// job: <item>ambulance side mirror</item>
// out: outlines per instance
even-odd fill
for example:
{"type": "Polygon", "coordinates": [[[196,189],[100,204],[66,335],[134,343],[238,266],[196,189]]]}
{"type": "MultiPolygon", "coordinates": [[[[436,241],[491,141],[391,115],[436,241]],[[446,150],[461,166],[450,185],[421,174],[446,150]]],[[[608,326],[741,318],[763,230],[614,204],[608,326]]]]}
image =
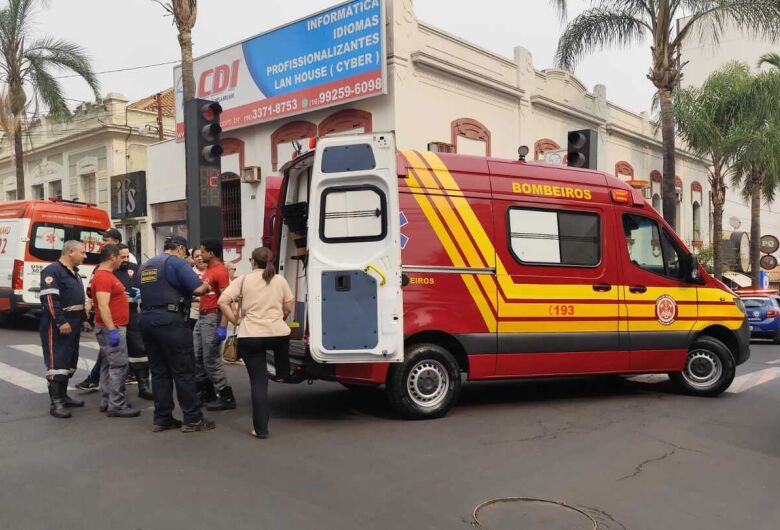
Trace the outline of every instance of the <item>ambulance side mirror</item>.
{"type": "Polygon", "coordinates": [[[700,273],[700,265],[697,257],[695,254],[691,253],[688,258],[688,272],[687,277],[689,283],[698,284],[704,284],[704,280],[700,273]]]}

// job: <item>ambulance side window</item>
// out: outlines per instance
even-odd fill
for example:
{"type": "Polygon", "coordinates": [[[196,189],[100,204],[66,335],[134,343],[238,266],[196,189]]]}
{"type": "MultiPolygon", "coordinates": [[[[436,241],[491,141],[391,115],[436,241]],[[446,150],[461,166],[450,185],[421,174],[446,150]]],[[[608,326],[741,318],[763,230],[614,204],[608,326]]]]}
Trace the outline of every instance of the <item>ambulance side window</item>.
{"type": "Polygon", "coordinates": [[[601,260],[601,246],[600,217],[594,213],[510,207],[508,213],[509,244],[513,255],[521,264],[591,267],[597,266],[601,260]]]}
{"type": "Polygon", "coordinates": [[[655,220],[638,215],[624,214],[623,219],[624,233],[629,256],[632,264],[640,268],[656,274],[679,280],[683,279],[684,275],[681,266],[681,251],[670,237],[659,225],[655,220]]]}
{"type": "Polygon", "coordinates": [[[324,243],[336,243],[378,241],[383,240],[387,234],[387,204],[385,194],[379,188],[369,185],[360,185],[356,186],[336,186],[325,189],[322,194],[321,215],[319,222],[320,237],[324,243]]]}

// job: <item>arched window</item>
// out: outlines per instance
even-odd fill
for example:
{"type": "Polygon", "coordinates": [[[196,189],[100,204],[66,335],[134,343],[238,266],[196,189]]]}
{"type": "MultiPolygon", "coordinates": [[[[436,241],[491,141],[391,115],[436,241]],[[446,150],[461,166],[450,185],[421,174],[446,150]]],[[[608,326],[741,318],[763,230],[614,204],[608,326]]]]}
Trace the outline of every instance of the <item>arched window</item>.
{"type": "Polygon", "coordinates": [[[653,182],[662,183],[663,179],[662,174],[657,170],[653,170],[650,175],[652,183],[653,182]]]}
{"type": "Polygon", "coordinates": [[[545,152],[558,150],[560,149],[560,145],[552,139],[546,138],[542,138],[534,143],[534,160],[540,160],[542,156],[545,152]]]}
{"type": "Polygon", "coordinates": [[[336,112],[321,122],[318,128],[319,132],[318,136],[325,136],[329,134],[358,130],[362,130],[365,134],[372,132],[372,114],[363,110],[353,109],[347,109],[336,112]]]}
{"type": "Polygon", "coordinates": [[[615,164],[615,176],[622,180],[633,180],[635,176],[635,172],[633,166],[629,163],[625,161],[620,161],[615,164]]]}
{"type": "Polygon", "coordinates": [[[278,171],[279,152],[278,148],[280,144],[312,138],[317,136],[318,129],[316,125],[307,121],[296,121],[285,124],[278,129],[271,135],[271,153],[272,171],[278,171]]]}
{"type": "Polygon", "coordinates": [[[660,215],[662,211],[662,205],[661,196],[657,193],[652,196],[652,206],[660,215]]]}
{"type": "Polygon", "coordinates": [[[698,246],[700,247],[702,243],[701,224],[701,208],[699,202],[695,201],[693,204],[692,213],[693,213],[692,224],[693,229],[692,238],[692,243],[694,247],[698,246]]]}
{"type": "Polygon", "coordinates": [[[455,152],[466,152],[469,154],[478,154],[476,153],[470,153],[471,149],[458,149],[458,138],[464,138],[472,142],[480,142],[484,143],[485,156],[490,156],[491,152],[491,133],[485,126],[476,120],[469,118],[461,118],[451,122],[451,142],[455,147],[455,152]]]}
{"type": "Polygon", "coordinates": [[[223,237],[227,239],[230,238],[242,238],[241,210],[241,201],[240,178],[238,174],[231,172],[226,172],[221,175],[221,197],[223,228],[223,237]]]}

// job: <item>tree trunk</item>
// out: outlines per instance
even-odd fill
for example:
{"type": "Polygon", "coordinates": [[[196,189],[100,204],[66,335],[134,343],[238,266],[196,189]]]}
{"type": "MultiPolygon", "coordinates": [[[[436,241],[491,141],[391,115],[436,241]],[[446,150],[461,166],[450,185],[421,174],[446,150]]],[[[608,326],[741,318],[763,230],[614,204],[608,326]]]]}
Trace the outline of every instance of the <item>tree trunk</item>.
{"type": "Polygon", "coordinates": [[[178,35],[181,50],[182,66],[183,97],[185,102],[190,100],[196,97],[195,90],[195,84],[193,66],[192,35],[190,30],[181,30],[178,35]]]}
{"type": "Polygon", "coordinates": [[[16,175],[16,196],[17,200],[21,200],[25,198],[25,185],[24,164],[23,141],[21,124],[17,124],[14,136],[14,151],[16,175]]]}
{"type": "Polygon", "coordinates": [[[673,106],[672,92],[668,89],[660,89],[659,94],[661,113],[661,123],[663,146],[663,186],[662,193],[663,217],[672,228],[677,232],[676,217],[677,208],[676,191],[675,150],[675,140],[673,106]]]}
{"type": "Polygon", "coordinates": [[[720,162],[716,162],[710,179],[710,183],[712,191],[712,239],[711,243],[712,247],[713,273],[718,280],[722,279],[722,273],[723,265],[722,261],[723,215],[725,200],[725,184],[722,173],[722,166],[720,162]]]}
{"type": "Polygon", "coordinates": [[[752,284],[753,288],[760,288],[760,243],[761,231],[760,222],[761,206],[762,188],[761,177],[753,177],[751,185],[751,213],[750,246],[750,264],[752,284]]]}

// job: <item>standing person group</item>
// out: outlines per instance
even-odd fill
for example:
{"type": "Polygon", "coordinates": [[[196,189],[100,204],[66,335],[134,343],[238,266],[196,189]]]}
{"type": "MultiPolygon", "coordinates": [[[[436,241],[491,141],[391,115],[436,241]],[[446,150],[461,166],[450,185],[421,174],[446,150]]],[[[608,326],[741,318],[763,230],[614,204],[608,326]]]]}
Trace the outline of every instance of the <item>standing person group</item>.
{"type": "Polygon", "coordinates": [[[267,351],[273,352],[277,379],[286,381],[290,374],[288,351],[290,328],[284,321],[292,309],[293,295],[285,279],[275,273],[272,251],[264,247],[253,250],[251,259],[253,271],[231,282],[232,274],[222,262],[222,244],[217,241],[205,241],[198,250],[204,265],[193,267],[185,260],[189,253],[186,239],[174,235],[165,241],[163,253],[150,259],[140,267],[131,263],[129,249],[123,244],[106,243],[99,252],[100,263],[89,282],[90,300],[86,298],[78,267],[86,259],[84,245],[77,241],[65,241],[60,259],[41,272],[41,300],[44,308],[40,330],[51,400],[51,414],[58,418],[72,417],[69,408],[84,406],[84,402],[67,396],[67,382],[76,370],[80,333],[93,305],[95,309],[95,332],[100,349],[100,374],[101,410],[109,417],[127,418],[140,416],[140,411],[129,404],[125,394],[125,377],[130,367],[136,368],[139,381],[145,381],[150,367],[152,393],[140,382],[138,391],[154,399],[154,433],[178,428],[185,432],[212,430],[216,424],[203,416],[202,405],[213,411],[235,409],[236,401],[222,365],[220,346],[226,335],[228,321],[237,327],[238,349],[245,362],[251,385],[253,425],[252,436],[267,438],[269,430],[267,351]],[[192,296],[201,297],[194,330],[188,324],[192,296]],[[183,416],[181,420],[174,417],[174,388],[183,416]],[[202,279],[195,272],[202,268],[202,279]]]}

